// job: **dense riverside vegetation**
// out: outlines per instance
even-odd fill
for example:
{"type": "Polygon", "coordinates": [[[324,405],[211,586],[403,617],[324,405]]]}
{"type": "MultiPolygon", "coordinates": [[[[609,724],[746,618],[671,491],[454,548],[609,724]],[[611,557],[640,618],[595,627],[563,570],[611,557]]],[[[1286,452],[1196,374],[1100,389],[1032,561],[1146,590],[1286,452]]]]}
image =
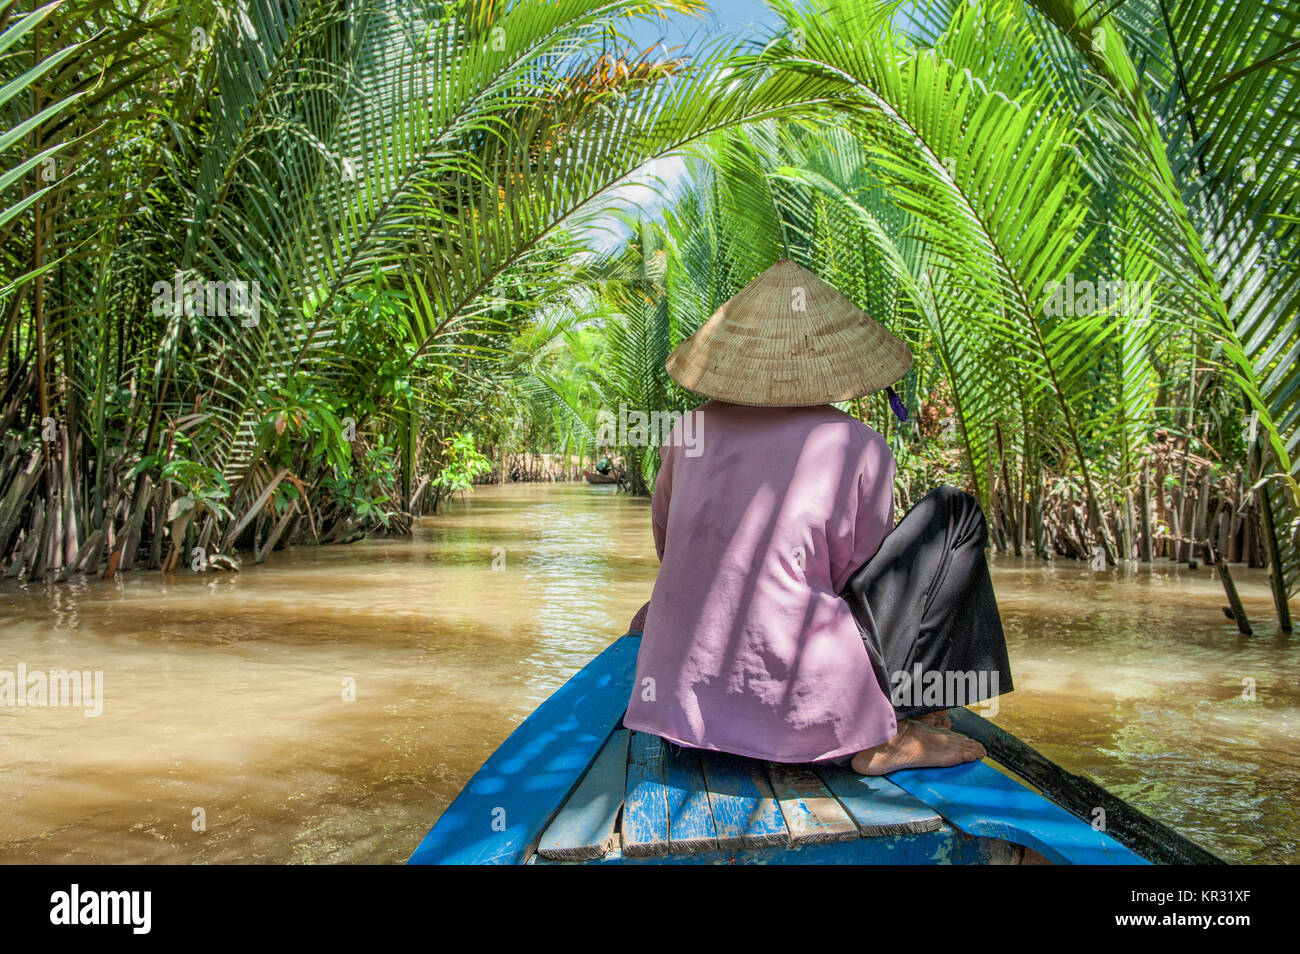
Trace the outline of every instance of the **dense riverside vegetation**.
{"type": "MultiPolygon", "coordinates": [[[[13,577],[197,566],[240,550],[258,560],[288,542],[342,541],[377,528],[399,533],[446,494],[505,471],[511,454],[596,455],[619,409],[684,410],[694,403],[662,370],[670,349],[776,257],[790,256],[825,277],[911,343],[916,365],[897,388],[913,418],[900,427],[879,394],[846,407],[889,436],[900,462],[900,508],[940,480],[968,487],[986,507],[996,547],[1101,560],[1223,558],[1274,567],[1280,614],[1300,568],[1298,237],[1295,65],[1300,57],[1300,10],[1253,0],[1008,0],[773,4],[786,24],[761,38],[718,42],[688,57],[624,40],[628,19],[701,12],[699,2],[315,0],[129,4],[113,0],[0,7],[0,233],[4,459],[0,464],[0,562],[13,577]],[[654,214],[624,213],[632,238],[605,252],[590,247],[591,221],[612,217],[601,196],[650,161],[685,155],[689,174],[654,214]]],[[[636,492],[649,491],[657,463],[653,446],[617,446],[636,492]]]]}

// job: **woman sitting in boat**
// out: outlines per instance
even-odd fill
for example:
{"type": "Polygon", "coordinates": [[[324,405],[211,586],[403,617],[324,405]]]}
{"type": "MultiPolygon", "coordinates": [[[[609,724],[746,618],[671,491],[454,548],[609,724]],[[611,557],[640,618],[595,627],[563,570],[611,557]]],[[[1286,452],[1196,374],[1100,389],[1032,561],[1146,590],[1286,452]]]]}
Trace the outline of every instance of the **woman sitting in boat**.
{"type": "Polygon", "coordinates": [[[894,412],[904,421],[907,413],[890,386],[912,367],[907,346],[811,272],[783,258],[731,299],[669,357],[668,372],[683,387],[709,400],[695,411],[693,441],[682,443],[680,420],[664,444],[652,505],[653,534],[662,565],[650,601],[632,625],[643,633],[634,688],[623,724],[678,744],[779,762],[848,761],[860,775],[879,775],[905,768],[950,766],[984,757],[982,745],[952,729],[946,708],[979,702],[1012,689],[1004,635],[985,558],[986,522],[975,498],[953,487],[934,488],[894,526],[895,461],[884,436],[830,405],[887,388],[894,412]]]}

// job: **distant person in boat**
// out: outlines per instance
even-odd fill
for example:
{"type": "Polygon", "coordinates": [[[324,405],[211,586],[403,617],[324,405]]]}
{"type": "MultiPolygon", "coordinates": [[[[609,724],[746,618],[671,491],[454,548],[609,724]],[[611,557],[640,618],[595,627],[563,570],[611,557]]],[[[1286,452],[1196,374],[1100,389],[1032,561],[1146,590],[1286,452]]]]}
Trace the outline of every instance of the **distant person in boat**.
{"type": "Polygon", "coordinates": [[[661,565],[651,599],[632,626],[643,633],[625,725],[678,744],[780,762],[849,761],[860,775],[879,775],[905,768],[949,766],[985,757],[981,744],[951,729],[948,707],[975,703],[1013,689],[1004,635],[984,553],[987,526],[976,499],[952,486],[932,489],[894,526],[895,460],[883,435],[830,405],[887,388],[893,411],[904,421],[907,412],[890,386],[912,367],[908,347],[813,273],[783,258],[730,300],[668,358],[668,371],[679,384],[709,400],[696,410],[694,453],[682,453],[680,420],[664,444],[652,504],[653,533],[661,565]]]}

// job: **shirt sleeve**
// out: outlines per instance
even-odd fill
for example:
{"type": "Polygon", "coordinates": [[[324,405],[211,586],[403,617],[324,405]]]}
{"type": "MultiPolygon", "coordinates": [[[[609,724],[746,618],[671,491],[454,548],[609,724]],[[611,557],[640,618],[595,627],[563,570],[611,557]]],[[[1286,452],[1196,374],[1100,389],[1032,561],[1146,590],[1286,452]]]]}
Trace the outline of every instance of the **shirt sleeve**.
{"type": "Polygon", "coordinates": [[[864,464],[858,478],[856,507],[851,554],[846,565],[834,568],[832,583],[836,592],[841,591],[851,575],[873,556],[886,536],[894,528],[894,483],[896,472],[896,461],[884,438],[872,442],[864,456],[864,464]]]}
{"type": "Polygon", "coordinates": [[[675,455],[673,446],[666,444],[660,450],[661,466],[657,474],[652,499],[652,522],[654,539],[658,557],[662,561],[664,553],[673,467],[675,455]]]}

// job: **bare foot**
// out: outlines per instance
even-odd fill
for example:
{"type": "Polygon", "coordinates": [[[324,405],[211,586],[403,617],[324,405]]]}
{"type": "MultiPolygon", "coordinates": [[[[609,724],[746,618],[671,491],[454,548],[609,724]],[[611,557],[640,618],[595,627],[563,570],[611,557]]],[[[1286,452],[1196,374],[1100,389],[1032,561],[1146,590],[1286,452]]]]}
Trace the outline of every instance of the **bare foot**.
{"type": "Polygon", "coordinates": [[[932,728],[911,720],[906,720],[899,724],[898,734],[887,743],[859,752],[851,761],[851,768],[860,775],[878,776],[902,769],[932,767],[946,767],[981,759],[987,755],[984,746],[966,736],[948,730],[932,728]]]}
{"type": "Polygon", "coordinates": [[[947,709],[942,711],[929,713],[914,717],[913,720],[934,728],[947,729],[951,729],[953,724],[947,709]]]}

